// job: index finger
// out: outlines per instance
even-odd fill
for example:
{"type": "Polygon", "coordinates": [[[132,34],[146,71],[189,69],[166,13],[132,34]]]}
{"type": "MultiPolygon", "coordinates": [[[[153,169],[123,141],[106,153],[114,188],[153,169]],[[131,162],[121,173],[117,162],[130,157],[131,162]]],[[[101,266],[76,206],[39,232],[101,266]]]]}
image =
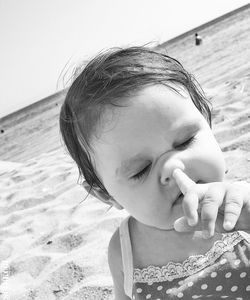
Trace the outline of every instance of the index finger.
{"type": "Polygon", "coordinates": [[[172,175],[180,189],[183,194],[184,196],[190,188],[194,185],[196,184],[193,180],[186,175],[181,169],[175,169],[172,174],[172,175]]]}

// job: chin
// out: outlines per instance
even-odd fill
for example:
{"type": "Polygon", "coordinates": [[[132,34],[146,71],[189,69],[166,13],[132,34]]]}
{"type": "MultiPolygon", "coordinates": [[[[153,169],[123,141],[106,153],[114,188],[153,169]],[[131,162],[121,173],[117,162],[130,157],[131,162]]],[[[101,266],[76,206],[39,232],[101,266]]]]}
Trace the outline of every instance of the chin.
{"type": "Polygon", "coordinates": [[[182,205],[180,204],[174,206],[174,209],[171,214],[171,217],[166,219],[167,220],[162,220],[162,222],[157,222],[157,224],[151,225],[151,226],[159,229],[168,231],[170,230],[174,230],[174,224],[176,220],[180,218],[184,215],[183,212],[182,205]]]}
{"type": "Polygon", "coordinates": [[[145,225],[147,227],[149,227],[153,229],[160,230],[173,230],[174,228],[174,221],[172,222],[170,221],[166,222],[167,220],[162,220],[159,219],[155,220],[155,222],[149,222],[143,221],[145,222],[139,222],[145,225]]]}
{"type": "Polygon", "coordinates": [[[149,220],[144,219],[139,221],[141,223],[152,228],[163,230],[174,230],[174,223],[176,220],[184,215],[183,213],[182,202],[183,196],[180,196],[173,204],[163,216],[164,212],[162,211],[158,216],[155,216],[149,220]]]}
{"type": "Polygon", "coordinates": [[[150,227],[155,228],[157,230],[170,231],[174,230],[174,223],[170,224],[158,224],[150,225],[150,227]]]}

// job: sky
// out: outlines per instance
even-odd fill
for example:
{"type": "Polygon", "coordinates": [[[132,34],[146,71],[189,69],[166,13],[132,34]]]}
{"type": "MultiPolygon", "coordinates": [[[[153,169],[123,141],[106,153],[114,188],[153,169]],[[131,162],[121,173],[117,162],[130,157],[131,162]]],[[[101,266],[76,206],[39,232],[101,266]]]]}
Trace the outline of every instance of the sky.
{"type": "Polygon", "coordinates": [[[250,1],[238,0],[94,0],[0,0],[0,117],[8,114],[59,91],[65,86],[65,81],[73,69],[80,61],[89,59],[102,50],[110,47],[121,46],[143,45],[150,42],[154,44],[162,43],[169,39],[244,5],[250,1]]]}

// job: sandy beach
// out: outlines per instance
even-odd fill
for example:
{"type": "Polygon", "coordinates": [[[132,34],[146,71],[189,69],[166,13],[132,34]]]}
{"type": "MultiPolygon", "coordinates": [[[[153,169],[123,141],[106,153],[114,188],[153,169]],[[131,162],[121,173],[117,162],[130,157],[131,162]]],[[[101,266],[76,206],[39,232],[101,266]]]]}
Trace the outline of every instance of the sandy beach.
{"type": "MultiPolygon", "coordinates": [[[[62,300],[86,299],[91,300],[113,300],[112,281],[107,264],[107,247],[111,236],[127,213],[113,208],[109,210],[105,204],[86,194],[78,181],[78,170],[62,146],[59,134],[58,116],[64,96],[63,91],[20,111],[0,119],[0,283],[0,299],[7,300],[62,300]]],[[[180,39],[160,45],[161,50],[165,49],[168,54],[180,60],[187,69],[198,79],[213,107],[213,131],[224,153],[228,169],[227,180],[245,180],[250,182],[250,32],[250,4],[245,9],[198,31],[203,39],[202,46],[196,47],[194,43],[194,34],[190,33],[180,39]]]]}

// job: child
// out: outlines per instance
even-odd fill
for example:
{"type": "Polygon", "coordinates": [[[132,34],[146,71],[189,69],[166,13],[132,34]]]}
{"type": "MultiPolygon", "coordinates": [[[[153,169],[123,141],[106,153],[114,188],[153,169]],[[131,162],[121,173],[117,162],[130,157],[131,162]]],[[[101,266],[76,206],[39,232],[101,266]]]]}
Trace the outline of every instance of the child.
{"type": "Polygon", "coordinates": [[[85,188],[103,201],[120,209],[125,208],[130,216],[123,221],[119,229],[114,233],[109,246],[109,263],[114,283],[115,299],[208,299],[250,299],[250,237],[247,232],[237,231],[221,233],[214,229],[219,206],[224,208],[224,229],[233,229],[238,218],[237,229],[246,229],[250,212],[249,185],[236,183],[232,184],[224,183],[225,165],[222,153],[211,131],[211,114],[208,103],[198,85],[177,60],[160,53],[141,47],[111,50],[98,56],[89,63],[69,88],[66,98],[61,110],[60,125],[62,135],[69,152],[77,164],[81,175],[86,179],[85,188]],[[198,214],[199,210],[202,228],[195,227],[193,231],[181,232],[174,231],[187,223],[191,227],[198,224],[198,214]]]}

